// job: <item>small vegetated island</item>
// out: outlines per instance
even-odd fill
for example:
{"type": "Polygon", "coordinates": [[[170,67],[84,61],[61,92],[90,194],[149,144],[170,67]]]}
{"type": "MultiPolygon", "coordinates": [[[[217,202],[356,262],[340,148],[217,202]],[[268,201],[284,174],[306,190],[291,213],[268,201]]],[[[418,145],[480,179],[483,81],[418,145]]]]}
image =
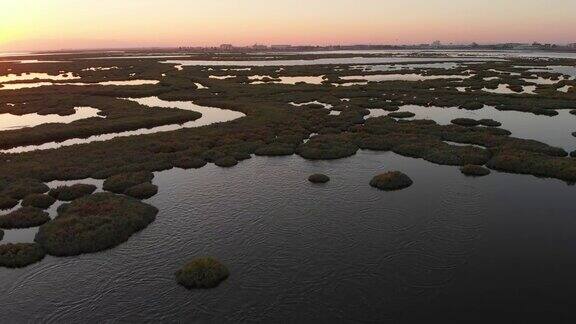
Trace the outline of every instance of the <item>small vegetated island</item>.
{"type": "Polygon", "coordinates": [[[135,233],[142,230],[155,220],[158,210],[154,207],[143,203],[133,198],[118,195],[111,193],[98,193],[80,198],[67,205],[63,205],[59,208],[58,215],[55,219],[41,226],[35,240],[48,254],[59,256],[71,256],[86,253],[92,253],[111,248],[127,240],[135,233]]]}
{"type": "Polygon", "coordinates": [[[187,263],[175,273],[176,279],[179,284],[189,289],[200,289],[215,288],[223,281],[228,278],[229,274],[228,268],[214,258],[208,257],[203,257],[201,258],[193,259],[187,263]]]}
{"type": "Polygon", "coordinates": [[[412,185],[413,183],[412,179],[405,174],[401,172],[397,171],[391,171],[374,176],[370,183],[371,186],[381,190],[390,191],[398,190],[406,188],[412,185]]]}

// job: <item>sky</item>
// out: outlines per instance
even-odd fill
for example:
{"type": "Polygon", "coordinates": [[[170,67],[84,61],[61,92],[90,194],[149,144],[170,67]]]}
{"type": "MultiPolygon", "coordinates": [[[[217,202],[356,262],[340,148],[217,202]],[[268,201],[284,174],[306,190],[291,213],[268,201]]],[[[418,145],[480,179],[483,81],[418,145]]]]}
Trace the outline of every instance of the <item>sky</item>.
{"type": "Polygon", "coordinates": [[[353,44],[411,44],[428,43],[437,40],[447,43],[543,42],[564,44],[576,42],[576,0],[302,0],[4,0],[0,0],[0,51],[45,50],[134,47],[173,46],[213,46],[228,42],[235,45],[268,44],[316,45],[353,44]]]}

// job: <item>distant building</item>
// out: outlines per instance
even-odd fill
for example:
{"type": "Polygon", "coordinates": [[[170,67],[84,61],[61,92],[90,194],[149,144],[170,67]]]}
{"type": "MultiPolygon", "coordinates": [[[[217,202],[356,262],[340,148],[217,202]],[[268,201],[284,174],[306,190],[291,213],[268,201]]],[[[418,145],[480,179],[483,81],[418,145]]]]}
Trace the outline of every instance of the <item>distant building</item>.
{"type": "Polygon", "coordinates": [[[289,45],[271,45],[271,49],[280,50],[284,50],[289,49],[293,46],[289,45]]]}
{"type": "Polygon", "coordinates": [[[265,45],[254,44],[252,47],[254,50],[265,50],[269,48],[265,45]]]}
{"type": "Polygon", "coordinates": [[[439,41],[434,41],[431,45],[431,47],[433,47],[437,48],[442,46],[441,42],[439,41]]]}
{"type": "Polygon", "coordinates": [[[231,44],[222,44],[221,46],[220,44],[220,49],[223,50],[227,50],[225,51],[231,50],[235,47],[231,44]]]}
{"type": "Polygon", "coordinates": [[[574,49],[576,49],[576,43],[572,43],[567,45],[569,46],[567,47],[574,49]]]}

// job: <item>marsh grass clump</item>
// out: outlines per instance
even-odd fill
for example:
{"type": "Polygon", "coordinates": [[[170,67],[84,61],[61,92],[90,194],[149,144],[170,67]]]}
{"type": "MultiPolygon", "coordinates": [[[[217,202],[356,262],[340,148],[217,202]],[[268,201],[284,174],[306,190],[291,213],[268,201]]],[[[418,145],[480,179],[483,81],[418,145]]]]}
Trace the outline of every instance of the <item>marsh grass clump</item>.
{"type": "Polygon", "coordinates": [[[387,115],[388,117],[395,118],[411,118],[416,116],[414,113],[410,112],[402,111],[404,112],[392,112],[387,115]]]}
{"type": "Polygon", "coordinates": [[[308,180],[313,183],[326,183],[330,181],[330,179],[327,175],[323,174],[313,174],[308,177],[308,180]]]}
{"type": "Polygon", "coordinates": [[[93,193],[97,188],[95,185],[87,184],[75,184],[71,186],[61,186],[54,188],[49,191],[49,195],[60,201],[71,201],[93,193]]]}
{"type": "Polygon", "coordinates": [[[0,242],[2,240],[4,235],[4,232],[1,228],[0,230],[0,242]]]}
{"type": "Polygon", "coordinates": [[[489,175],[491,173],[490,170],[482,166],[478,165],[466,165],[460,168],[461,173],[465,174],[467,176],[472,176],[477,177],[489,175]]]}
{"type": "Polygon", "coordinates": [[[39,226],[51,220],[50,219],[49,214],[38,208],[32,207],[22,207],[8,214],[0,216],[0,228],[7,229],[12,229],[27,228],[39,226]]]}
{"type": "Polygon", "coordinates": [[[238,164],[238,160],[235,157],[231,156],[226,156],[218,158],[214,162],[214,164],[220,167],[224,167],[229,168],[227,167],[232,167],[238,164]]]}
{"type": "Polygon", "coordinates": [[[463,104],[462,103],[461,108],[468,110],[478,110],[483,108],[484,106],[485,105],[479,102],[467,102],[463,104]]]}
{"type": "Polygon", "coordinates": [[[130,172],[114,175],[108,178],[104,181],[103,188],[104,190],[119,194],[123,193],[128,189],[132,187],[142,183],[151,182],[154,177],[153,173],[146,171],[141,171],[137,172],[130,172]]]}
{"type": "Polygon", "coordinates": [[[134,234],[142,230],[155,220],[158,209],[133,198],[109,193],[97,193],[77,199],[58,210],[58,216],[53,220],[41,226],[34,240],[43,247],[48,254],[59,256],[70,256],[101,251],[114,247],[126,241],[134,234]]]}
{"type": "Polygon", "coordinates": [[[295,153],[295,149],[294,145],[287,143],[272,143],[265,146],[256,149],[255,154],[259,156],[280,156],[291,155],[295,153]]]}
{"type": "Polygon", "coordinates": [[[204,167],[207,163],[204,159],[192,157],[185,157],[175,160],[174,162],[174,166],[183,169],[198,169],[204,167]]]}
{"type": "Polygon", "coordinates": [[[229,270],[216,259],[209,257],[204,257],[191,260],[175,273],[177,283],[189,289],[202,289],[215,288],[223,281],[229,277],[229,270]]]}
{"type": "Polygon", "coordinates": [[[299,146],[296,151],[299,155],[306,159],[315,160],[325,160],[345,158],[356,154],[359,148],[353,139],[337,135],[320,135],[314,137],[306,143],[299,146]]]}
{"type": "Polygon", "coordinates": [[[18,204],[18,200],[15,199],[5,195],[0,195],[0,209],[4,210],[13,208],[14,207],[18,204]]]}
{"type": "Polygon", "coordinates": [[[21,205],[26,207],[27,206],[35,207],[37,208],[44,209],[48,208],[54,204],[56,200],[56,199],[49,195],[43,194],[33,194],[25,197],[22,201],[21,205]]]}
{"type": "Polygon", "coordinates": [[[18,244],[8,244],[0,245],[0,267],[13,268],[18,268],[25,267],[31,264],[41,261],[45,256],[45,252],[38,244],[30,243],[20,243],[18,244]]]}
{"type": "Polygon", "coordinates": [[[21,178],[23,179],[9,180],[4,179],[0,180],[0,186],[1,190],[0,194],[19,200],[22,199],[28,195],[38,193],[45,193],[50,189],[47,185],[36,179],[21,178]]]}
{"type": "Polygon", "coordinates": [[[412,185],[413,181],[405,174],[401,172],[397,171],[391,171],[376,176],[370,181],[370,185],[378,189],[387,191],[398,190],[406,188],[412,185]]]}
{"type": "Polygon", "coordinates": [[[157,186],[150,183],[143,183],[138,185],[137,185],[130,188],[125,191],[124,194],[139,199],[145,199],[150,198],[157,194],[158,192],[158,188],[157,186]]]}
{"type": "Polygon", "coordinates": [[[451,121],[452,124],[468,127],[471,127],[480,125],[480,122],[476,120],[469,118],[456,118],[451,121]]]}
{"type": "Polygon", "coordinates": [[[479,124],[487,127],[499,127],[503,125],[499,122],[492,119],[481,119],[477,122],[479,122],[479,124]]]}

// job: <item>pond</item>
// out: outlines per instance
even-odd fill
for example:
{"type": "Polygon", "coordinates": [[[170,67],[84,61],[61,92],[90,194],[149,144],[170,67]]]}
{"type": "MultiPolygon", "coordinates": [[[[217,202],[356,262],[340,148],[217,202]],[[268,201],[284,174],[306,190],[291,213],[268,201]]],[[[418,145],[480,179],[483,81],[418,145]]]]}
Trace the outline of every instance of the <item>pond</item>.
{"type": "Polygon", "coordinates": [[[3,114],[0,114],[0,131],[17,129],[36,126],[49,123],[70,123],[74,121],[84,119],[96,117],[103,118],[105,117],[98,115],[101,110],[91,107],[78,107],[74,108],[75,113],[63,116],[55,114],[41,115],[35,113],[20,115],[15,115],[7,113],[3,114]]]}

